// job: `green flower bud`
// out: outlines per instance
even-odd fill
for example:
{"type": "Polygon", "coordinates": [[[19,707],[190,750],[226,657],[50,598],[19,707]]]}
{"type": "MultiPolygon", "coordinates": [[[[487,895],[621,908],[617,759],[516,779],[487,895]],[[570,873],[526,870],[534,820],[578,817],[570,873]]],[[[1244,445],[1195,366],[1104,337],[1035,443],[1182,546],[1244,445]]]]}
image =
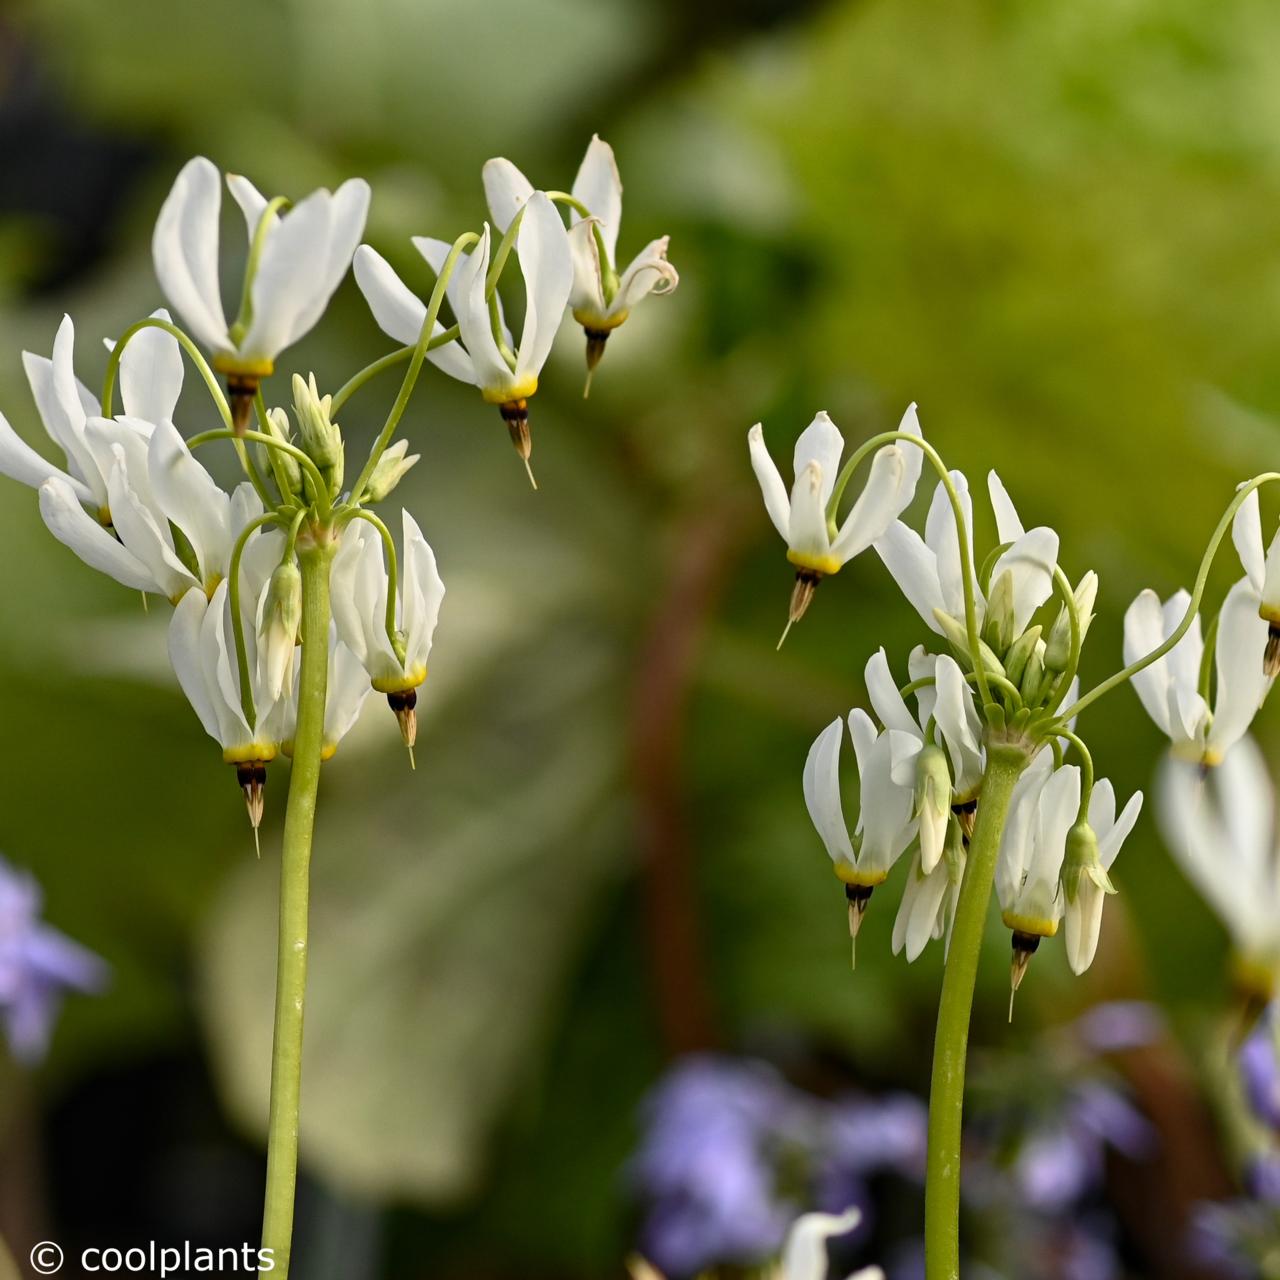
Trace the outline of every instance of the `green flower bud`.
{"type": "Polygon", "coordinates": [[[953,814],[947,830],[947,838],[944,851],[948,872],[948,878],[953,885],[959,885],[962,879],[967,856],[966,839],[962,824],[958,818],[953,814]]]}
{"type": "Polygon", "coordinates": [[[332,396],[320,397],[314,374],[306,382],[296,373],[292,381],[295,415],[298,423],[301,446],[323,472],[338,472],[338,483],[329,485],[335,494],[340,488],[344,454],[342,436],[337,424],[331,421],[332,396]]]}
{"type": "Polygon", "coordinates": [[[1007,569],[1002,572],[992,588],[988,599],[984,632],[986,640],[998,654],[1005,654],[1015,639],[1014,632],[1016,624],[1014,610],[1014,579],[1011,571],[1007,569]]]}
{"type": "MultiPolygon", "coordinates": [[[[296,497],[302,493],[301,467],[297,459],[280,450],[269,449],[264,445],[257,445],[260,469],[266,474],[277,478],[277,483],[284,483],[290,492],[281,494],[282,498],[296,497]]],[[[267,433],[284,443],[293,443],[286,410],[275,408],[268,413],[266,423],[267,433]]]]}
{"type": "Polygon", "coordinates": [[[1101,861],[1097,836],[1086,819],[1081,818],[1073,825],[1068,834],[1061,878],[1066,902],[1075,903],[1078,894],[1081,877],[1086,876],[1106,894],[1114,894],[1116,891],[1101,861]]]}
{"type": "Polygon", "coordinates": [[[1019,683],[1019,689],[1025,703],[1029,706],[1037,705],[1046,674],[1044,660],[1046,646],[1043,640],[1037,639],[1028,658],[1019,683]]]}
{"type": "Polygon", "coordinates": [[[420,458],[417,454],[406,457],[408,442],[402,439],[391,446],[382,454],[366,486],[364,499],[372,504],[385,499],[420,458]]]}
{"type": "Polygon", "coordinates": [[[1005,655],[1004,664],[1007,678],[1016,685],[1021,681],[1028,662],[1040,641],[1042,629],[1038,624],[1023,633],[1014,643],[1005,655]]]}
{"type": "MultiPolygon", "coordinates": [[[[943,630],[944,636],[968,666],[972,666],[973,662],[969,648],[967,632],[963,623],[940,609],[934,609],[934,616],[943,630]]],[[[999,676],[1005,676],[1005,669],[1000,660],[987,644],[979,638],[979,650],[982,663],[986,671],[999,676]]]]}
{"type": "Polygon", "coordinates": [[[284,561],[276,567],[269,581],[267,595],[263,608],[262,629],[277,625],[295,641],[301,625],[303,604],[302,580],[299,568],[293,561],[284,561]]]}
{"type": "MultiPolygon", "coordinates": [[[[1070,614],[1064,605],[1060,610],[1052,626],[1047,643],[1046,665],[1051,671],[1060,672],[1065,670],[1070,659],[1071,637],[1070,614]]],[[[1082,644],[1094,616],[1093,607],[1096,600],[1098,581],[1096,573],[1090,569],[1081,579],[1074,592],[1074,600],[1079,620],[1080,639],[1082,644]]]]}
{"type": "Polygon", "coordinates": [[[915,813],[918,818],[922,871],[926,874],[930,873],[942,857],[951,815],[952,783],[947,755],[937,744],[926,744],[917,755],[914,790],[915,813]]]}

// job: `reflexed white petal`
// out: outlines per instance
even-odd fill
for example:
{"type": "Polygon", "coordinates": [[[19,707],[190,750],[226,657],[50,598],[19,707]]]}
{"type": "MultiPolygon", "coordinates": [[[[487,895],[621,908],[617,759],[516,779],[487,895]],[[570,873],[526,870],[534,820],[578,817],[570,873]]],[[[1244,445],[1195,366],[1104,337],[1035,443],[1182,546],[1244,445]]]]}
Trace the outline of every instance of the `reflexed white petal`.
{"type": "Polygon", "coordinates": [[[287,212],[265,242],[251,288],[252,320],[239,348],[246,358],[271,360],[306,332],[303,316],[312,309],[313,298],[320,285],[319,272],[326,255],[330,224],[330,195],[324,190],[313,192],[287,212]]]}
{"type": "Polygon", "coordinates": [[[908,473],[906,451],[894,444],[878,450],[874,456],[866,484],[851,508],[833,543],[832,552],[840,562],[845,563],[882,537],[911,499],[912,495],[907,489],[908,473]]]}
{"type": "Polygon", "coordinates": [[[826,513],[822,492],[826,486],[819,464],[812,462],[797,475],[791,495],[788,545],[795,552],[816,557],[824,557],[831,554],[826,513]]]}
{"type": "MultiPolygon", "coordinates": [[[[146,326],[135,333],[124,349],[119,364],[120,395],[125,414],[152,423],[172,421],[183,383],[183,357],[178,341],[169,332],[154,326],[146,326]]],[[[158,309],[151,316],[168,321],[171,317],[165,309],[158,309]]]]}
{"type": "Polygon", "coordinates": [[[907,708],[899,692],[890,670],[886,653],[882,646],[867,662],[864,673],[864,678],[870,702],[885,728],[898,730],[921,737],[921,729],[907,708]]]}
{"type": "Polygon", "coordinates": [[[675,268],[667,259],[669,236],[662,236],[648,243],[621,273],[617,291],[609,307],[610,314],[615,314],[632,309],[649,294],[665,294],[675,290],[680,280],[675,268]]]}
{"type": "Polygon", "coordinates": [[[335,632],[331,638],[328,688],[324,729],[325,746],[335,747],[356,723],[371,687],[368,675],[359,660],[348,647],[337,638],[335,632]]]}
{"type": "Polygon", "coordinates": [[[1015,783],[1010,803],[1009,815],[1002,836],[994,883],[1001,908],[1006,911],[1015,909],[1033,857],[1040,796],[1051,769],[1052,761],[1047,751],[1041,751],[1015,783]]]}
{"type": "Polygon", "coordinates": [[[1059,898],[1059,911],[1061,906],[1058,882],[1065,853],[1066,837],[1077,816],[1080,798],[1080,773],[1077,766],[1069,765],[1054,770],[1040,792],[1036,823],[1033,834],[1034,848],[1020,900],[1030,912],[1052,917],[1054,900],[1059,898]]]}
{"type": "MultiPolygon", "coordinates": [[[[1133,601],[1124,615],[1123,629],[1124,633],[1123,651],[1124,663],[1128,666],[1160,645],[1165,638],[1162,607],[1156,592],[1145,588],[1133,601]]],[[[1170,678],[1166,660],[1161,658],[1133,676],[1131,683],[1145,710],[1158,727],[1168,735],[1172,732],[1169,703],[1170,678]]]]}
{"type": "Polygon", "coordinates": [[[1118,817],[1105,833],[1099,833],[1099,855],[1104,869],[1109,869],[1114,862],[1123,844],[1135,825],[1143,805],[1143,792],[1134,792],[1118,817]]]}
{"type": "Polygon", "coordinates": [[[758,423],[749,430],[748,438],[751,463],[761,489],[767,512],[776,529],[785,540],[790,537],[790,502],[784,482],[764,443],[762,425],[758,423]]]}
{"type": "MultiPolygon", "coordinates": [[[[940,482],[936,487],[926,520],[925,541],[936,557],[938,579],[941,589],[944,610],[955,618],[964,618],[964,581],[961,564],[960,544],[955,521],[955,513],[945,486],[940,482]]],[[[969,564],[973,569],[973,522],[972,501],[966,477],[960,471],[951,471],[950,478],[956,492],[965,525],[969,564]]],[[[975,602],[981,607],[981,596],[974,583],[975,602]]]]}
{"type": "Polygon", "coordinates": [[[1069,965],[1074,973],[1079,975],[1085,972],[1093,961],[1099,940],[1102,916],[1106,895],[1086,874],[1080,878],[1075,902],[1064,905],[1064,943],[1069,965]]]}
{"type": "Polygon", "coordinates": [[[1265,577],[1265,563],[1258,493],[1255,488],[1247,496],[1237,511],[1232,524],[1232,538],[1245,572],[1256,593],[1262,595],[1265,577]]]}
{"type": "Polygon", "coordinates": [[[622,186],[612,148],[595,134],[589,145],[574,181],[571,191],[572,196],[586,207],[590,214],[600,219],[602,236],[611,261],[616,262],[616,246],[621,220],[622,186]]]}
{"type": "Polygon", "coordinates": [[[997,524],[997,531],[1000,544],[1014,543],[1024,535],[1025,530],[1014,505],[997,473],[993,470],[988,473],[988,492],[997,524]]]}
{"type": "Polygon", "coordinates": [[[1256,594],[1247,578],[1237,582],[1228,593],[1219,616],[1215,653],[1216,685],[1213,720],[1209,730],[1208,746],[1218,753],[1226,753],[1247,730],[1271,685],[1263,669],[1263,657],[1268,637],[1268,623],[1258,615],[1256,594]]]}
{"type": "Polygon", "coordinates": [[[932,631],[941,635],[942,630],[934,615],[936,609],[945,610],[946,605],[939,580],[936,556],[916,531],[899,521],[894,521],[873,544],[877,553],[904,596],[932,631]]]}
{"type": "Polygon", "coordinates": [[[559,214],[544,193],[538,192],[529,199],[517,238],[516,249],[525,283],[526,305],[522,335],[518,352],[516,373],[518,377],[540,374],[564,315],[573,283],[573,264],[566,230],[559,214]]]}
{"type": "Polygon", "coordinates": [[[504,158],[494,158],[487,161],[482,168],[482,178],[490,215],[494,225],[505,234],[515,215],[534,193],[534,188],[525,175],[510,161],[504,158]]]}
{"type": "MultiPolygon", "coordinates": [[[[911,813],[914,807],[913,786],[896,784],[893,780],[893,762],[919,749],[919,736],[886,729],[869,748],[859,753],[860,788],[860,812],[856,829],[863,835],[856,865],[862,870],[887,872],[912,841],[918,826],[911,813]]],[[[859,711],[850,714],[850,728],[854,733],[855,717],[866,715],[859,711]]]]}
{"type": "Polygon", "coordinates": [[[1280,530],[1278,530],[1267,550],[1264,569],[1264,579],[1261,594],[1262,603],[1275,611],[1280,611],[1280,530]]]}
{"type": "Polygon", "coordinates": [[[109,495],[113,524],[121,542],[128,551],[147,567],[159,591],[171,600],[178,599],[191,585],[197,585],[174,551],[168,527],[159,523],[151,512],[128,486],[122,452],[121,460],[112,470],[109,481],[109,495]]]}
{"type": "Polygon", "coordinates": [[[159,214],[153,236],[153,258],[157,278],[164,293],[194,337],[211,350],[224,350],[231,346],[220,295],[218,271],[219,220],[221,191],[218,169],[206,158],[197,157],[182,168],[159,214]]]}
{"type": "Polygon", "coordinates": [[[0,413],[0,473],[32,488],[38,488],[49,477],[59,477],[67,484],[80,502],[96,505],[95,496],[89,488],[81,482],[67,475],[40,455],[18,436],[4,416],[0,413]]]}
{"type": "Polygon", "coordinates": [[[355,253],[353,265],[355,280],[369,307],[375,321],[385,334],[404,345],[414,345],[418,341],[426,315],[426,306],[403,282],[383,257],[367,245],[361,245],[355,253]]]}
{"type": "MultiPolygon", "coordinates": [[[[1183,638],[1170,652],[1165,660],[1168,664],[1170,681],[1173,686],[1189,690],[1197,689],[1204,651],[1200,617],[1198,614],[1183,638]]],[[[1162,611],[1162,630],[1164,638],[1172,635],[1181,623],[1189,607],[1191,596],[1184,590],[1178,590],[1164,603],[1162,611]]]]}
{"type": "Polygon", "coordinates": [[[843,437],[826,412],[820,411],[797,439],[794,449],[793,462],[793,475],[797,480],[812,461],[818,464],[822,477],[821,500],[824,507],[829,502],[840,467],[840,461],[844,446],[843,437]]]}
{"type": "Polygon", "coordinates": [[[405,510],[403,516],[402,628],[406,634],[406,663],[409,667],[426,665],[446,588],[439,574],[434,553],[413,517],[405,510]]]}
{"type": "Polygon", "coordinates": [[[371,196],[369,185],[363,179],[353,178],[343,182],[330,198],[328,232],[322,260],[307,297],[295,317],[290,342],[296,341],[310,331],[319,320],[350,267],[354,253],[363,233],[371,196]]]}
{"type": "Polygon", "coordinates": [[[179,684],[205,730],[216,741],[221,742],[221,725],[205,681],[200,646],[201,630],[208,604],[202,591],[190,591],[185,594],[175,607],[168,630],[168,649],[170,660],[179,684]]]}
{"type": "Polygon", "coordinates": [[[850,1232],[861,1219],[861,1213],[855,1206],[838,1215],[811,1213],[801,1217],[791,1226],[784,1244],[782,1258],[782,1273],[785,1280],[825,1280],[828,1270],[827,1239],[850,1232]]]}
{"type": "Polygon", "coordinates": [[[892,937],[892,950],[895,955],[905,950],[907,962],[915,962],[933,935],[950,885],[948,868],[945,861],[938,862],[929,874],[922,874],[921,854],[917,852],[912,864],[894,925],[892,937]]]}
{"type": "Polygon", "coordinates": [[[573,283],[569,303],[572,310],[603,318],[608,308],[604,298],[599,249],[593,232],[594,220],[580,220],[569,229],[569,240],[573,273],[573,283]]]}
{"type": "Polygon", "coordinates": [[[85,512],[69,483],[59,476],[53,476],[46,480],[39,488],[39,504],[42,518],[54,537],[68,547],[89,566],[108,575],[126,587],[146,592],[155,592],[158,588],[146,566],[122,546],[118,540],[85,512]]]}
{"type": "Polygon", "coordinates": [[[1057,562],[1059,540],[1056,532],[1042,525],[1018,537],[1013,544],[997,561],[993,569],[992,582],[996,581],[1005,570],[1012,574],[1015,629],[1015,637],[1026,629],[1034,612],[1049,598],[1053,590],[1053,571],[1057,562]]]}
{"type": "Polygon", "coordinates": [[[170,423],[161,423],[156,426],[149,445],[148,474],[156,499],[167,518],[180,528],[191,544],[207,584],[215,574],[225,575],[229,570],[232,536],[230,525],[230,499],[191,453],[185,441],[170,423]]]}
{"type": "MultiPolygon", "coordinates": [[[[457,281],[458,301],[456,315],[462,340],[474,368],[477,384],[485,391],[495,394],[509,393],[514,381],[513,374],[499,350],[491,329],[489,309],[485,296],[485,284],[490,258],[490,230],[486,223],[479,243],[456,268],[451,279],[457,281]]],[[[531,209],[521,224],[521,240],[533,214],[531,209]]]]}
{"type": "Polygon", "coordinates": [[[854,865],[854,855],[843,813],[840,794],[839,760],[844,728],[843,722],[837,717],[816,739],[807,756],[803,774],[803,789],[806,806],[812,821],[832,861],[854,865]]]}

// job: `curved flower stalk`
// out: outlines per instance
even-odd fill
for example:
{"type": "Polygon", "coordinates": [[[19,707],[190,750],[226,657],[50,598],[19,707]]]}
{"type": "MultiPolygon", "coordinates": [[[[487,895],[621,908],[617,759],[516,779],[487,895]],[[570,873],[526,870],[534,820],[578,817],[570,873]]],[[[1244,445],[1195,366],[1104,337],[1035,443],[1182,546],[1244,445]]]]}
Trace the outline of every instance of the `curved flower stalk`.
{"type": "MultiPolygon", "coordinates": [[[[835,493],[844,445],[843,436],[825,411],[820,411],[796,442],[793,461],[794,481],[790,493],[765,445],[762,425],[758,423],[748,432],[750,457],[770,519],[788,545],[787,558],[796,568],[796,583],[790,603],[788,628],[804,615],[821,580],[838,572],[850,560],[876,542],[912,500],[923,462],[921,452],[908,442],[887,444],[876,452],[866,484],[842,523],[836,527],[827,508],[835,493]]],[[[914,403],[908,407],[898,428],[901,433],[923,439],[914,403]]]]}
{"type": "Polygon", "coordinates": [[[287,200],[264,198],[246,177],[227,174],[227,186],[246,220],[249,257],[238,315],[228,324],[219,285],[221,177],[216,165],[202,156],[185,164],[162,208],[153,235],[153,261],[160,286],[195,338],[213,354],[213,368],[227,376],[237,428],[247,427],[259,379],[272,374],[277,356],[316,325],[349,267],[363,231],[371,192],[363,179],[349,179],[335,192],[316,190],[281,214],[287,200]]]}
{"type": "MultiPolygon", "coordinates": [[[[536,393],[539,378],[559,328],[572,286],[573,270],[567,233],[558,213],[544,193],[535,193],[527,202],[516,233],[515,249],[525,287],[525,309],[521,337],[517,345],[505,323],[500,301],[489,285],[492,240],[486,223],[478,243],[446,285],[446,295],[454,312],[461,343],[439,347],[436,362],[448,374],[478,387],[485,402],[498,406],[516,449],[528,468],[531,451],[527,401],[536,393]]],[[[403,284],[383,259],[363,245],[354,264],[356,279],[377,322],[390,337],[415,343],[426,321],[426,309],[403,284]]],[[[413,243],[439,274],[452,248],[446,242],[417,237],[413,243]]]]}
{"type": "Polygon", "coordinates": [[[1280,530],[1265,550],[1257,489],[1251,489],[1237,512],[1232,528],[1233,540],[1251,587],[1258,599],[1258,614],[1269,626],[1263,662],[1265,675],[1273,679],[1280,674],[1280,530]]]}
{"type": "MultiPolygon", "coordinates": [[[[1218,766],[1247,730],[1273,684],[1265,669],[1264,657],[1269,641],[1268,625],[1258,614],[1258,597],[1247,577],[1230,588],[1217,619],[1214,652],[1216,686],[1210,707],[1204,661],[1204,644],[1198,616],[1172,650],[1132,677],[1134,689],[1153,722],[1170,738],[1174,756],[1206,766],[1218,766]]],[[[1162,604],[1155,593],[1147,588],[1133,602],[1124,617],[1124,656],[1127,664],[1166,641],[1189,610],[1191,596],[1180,590],[1162,604]]]]}
{"type": "Polygon", "coordinates": [[[1280,971],[1280,849],[1277,845],[1275,792],[1263,755],[1251,736],[1242,737],[1219,767],[1204,775],[1193,764],[1169,757],[1162,763],[1157,780],[1158,815],[1164,839],[1187,877],[1214,910],[1230,934],[1236,959],[1237,976],[1244,987],[1265,1002],[1274,996],[1280,971]]]}
{"type": "MultiPolygon", "coordinates": [[[[104,419],[101,404],[74,374],[74,325],[70,316],[64,316],[56,334],[51,358],[24,351],[23,364],[39,416],[49,438],[65,456],[65,469],[50,463],[27,444],[0,414],[0,473],[38,490],[50,479],[58,479],[78,504],[88,507],[101,525],[111,526],[109,487],[118,445],[132,456],[145,447],[154,422],[171,422],[183,381],[181,354],[175,338],[155,326],[140,331],[121,357],[120,372],[124,416],[104,419]]],[[[152,316],[168,322],[168,313],[159,309],[152,316]]]]}
{"type": "MultiPolygon", "coordinates": [[[[798,1218],[788,1232],[778,1265],[765,1273],[765,1280],[826,1280],[829,1264],[827,1253],[828,1240],[852,1232],[861,1220],[862,1214],[858,1208],[852,1207],[841,1214],[809,1213],[798,1218]]],[[[629,1264],[632,1280],[663,1280],[662,1276],[644,1260],[635,1258],[629,1264]]],[[[877,1267],[868,1267],[850,1276],[847,1280],[884,1280],[884,1273],[877,1267]]]]}
{"type": "MultiPolygon", "coordinates": [[[[672,292],[680,282],[677,271],[667,259],[669,236],[663,236],[649,242],[621,271],[617,264],[617,245],[622,213],[622,185],[614,152],[598,135],[593,135],[575,178],[568,201],[574,285],[568,301],[573,317],[585,332],[588,376],[584,396],[589,392],[591,377],[604,353],[610,334],[628,319],[634,307],[650,294],[658,296],[672,292]]],[[[482,174],[493,223],[504,233],[535,192],[533,185],[517,167],[504,157],[488,160],[482,174]]]]}
{"type": "Polygon", "coordinates": [[[109,969],[100,958],[42,921],[43,894],[33,875],[16,869],[0,856],[0,1023],[13,1058],[22,1065],[36,1065],[47,1051],[64,994],[73,991],[89,994],[101,993],[109,979],[109,969]]]}
{"type": "Polygon", "coordinates": [[[403,577],[398,589],[390,580],[384,563],[382,538],[364,522],[353,522],[345,532],[333,566],[334,612],[338,633],[364,670],[372,688],[386,695],[389,706],[396,715],[406,747],[412,752],[416,739],[417,690],[427,677],[427,663],[445,591],[433,552],[411,514],[403,511],[403,577]]]}

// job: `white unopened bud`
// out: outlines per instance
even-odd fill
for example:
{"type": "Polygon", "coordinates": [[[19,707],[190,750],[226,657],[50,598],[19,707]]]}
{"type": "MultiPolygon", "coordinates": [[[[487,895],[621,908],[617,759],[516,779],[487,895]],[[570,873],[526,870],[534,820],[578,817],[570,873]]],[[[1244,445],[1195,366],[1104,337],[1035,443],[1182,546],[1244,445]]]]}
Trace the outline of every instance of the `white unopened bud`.
{"type": "MultiPolygon", "coordinates": [[[[1065,670],[1069,662],[1071,647],[1071,630],[1070,615],[1065,605],[1059,611],[1048,637],[1045,664],[1050,671],[1059,672],[1065,670]]],[[[1083,642],[1094,616],[1093,609],[1096,600],[1098,581],[1096,573],[1090,570],[1082,577],[1073,594],[1079,625],[1080,642],[1083,642]]]]}
{"type": "Polygon", "coordinates": [[[944,852],[951,812],[952,782],[946,753],[937,744],[926,744],[916,757],[915,787],[915,810],[918,817],[922,872],[927,875],[936,867],[944,852]]]}
{"type": "Polygon", "coordinates": [[[987,604],[984,632],[985,638],[997,654],[1003,655],[1014,642],[1016,622],[1014,604],[1014,578],[1011,570],[1005,569],[992,587],[987,604]]]}
{"type": "Polygon", "coordinates": [[[385,499],[395,488],[403,477],[420,460],[420,455],[416,454],[406,457],[408,442],[402,439],[393,444],[382,454],[366,486],[364,498],[371,503],[376,503],[385,499]]]}
{"type": "Polygon", "coordinates": [[[290,673],[302,618],[302,583],[299,568],[291,561],[281,562],[272,575],[263,596],[258,624],[267,688],[273,699],[280,696],[290,673]]]}
{"type": "Polygon", "coordinates": [[[335,497],[341,488],[344,466],[344,449],[339,426],[331,420],[332,395],[320,396],[314,374],[305,382],[295,373],[292,381],[295,415],[298,423],[301,446],[327,477],[331,494],[335,497]]]}

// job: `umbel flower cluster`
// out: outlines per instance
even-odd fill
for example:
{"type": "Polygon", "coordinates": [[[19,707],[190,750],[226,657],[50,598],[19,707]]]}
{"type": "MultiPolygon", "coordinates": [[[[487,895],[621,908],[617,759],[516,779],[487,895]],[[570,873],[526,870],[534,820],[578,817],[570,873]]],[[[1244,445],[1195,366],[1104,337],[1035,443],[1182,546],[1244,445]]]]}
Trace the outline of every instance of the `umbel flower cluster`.
{"type": "Polygon", "coordinates": [[[432,548],[407,510],[388,525],[375,512],[419,458],[394,434],[424,359],[477,390],[499,409],[527,466],[531,449],[528,406],[568,306],[586,334],[588,368],[598,365],[606,338],[647,294],[670,291],[678,281],[661,238],[620,271],[615,264],[622,189],[611,148],[595,138],[569,194],[538,191],[506,160],[490,161],[483,176],[498,240],[488,224],[451,242],[415,237],[434,287],[423,303],[361,239],[370,202],[370,187],[358,178],[296,201],[262,195],[247,178],[229,173],[224,182],[245,222],[246,262],[236,317],[229,323],[220,288],[222,175],[208,159],[195,158],[182,169],[160,212],[152,239],[155,276],[181,327],[161,308],[108,344],[109,355],[100,399],[78,378],[73,320],[63,318],[49,357],[25,353],[24,365],[39,418],[62,459],[48,462],[0,416],[0,472],[38,490],[40,513],[50,532],[86,563],[129,588],[170,600],[169,651],[176,677],[203,726],[238,774],[255,832],[261,819],[267,766],[279,755],[294,755],[299,731],[300,651],[326,649],[319,754],[328,760],[356,720],[371,689],[386,696],[411,752],[416,734],[416,708],[445,591],[432,548]],[[314,373],[285,380],[283,404],[264,392],[282,354],[316,325],[354,260],[357,282],[381,328],[403,346],[338,388],[323,390],[314,373]],[[340,416],[352,394],[381,369],[409,365],[400,396],[362,467],[349,467],[340,416]],[[192,436],[179,427],[185,353],[205,380],[220,425],[192,436]],[[309,627],[301,561],[310,552],[332,562],[323,624],[309,627]],[[230,493],[220,487],[196,453],[215,440],[231,443],[245,477],[230,493]],[[525,292],[519,341],[506,325],[498,283],[509,263],[516,266],[525,292]]]}
{"type": "Polygon", "coordinates": [[[768,453],[759,424],[748,433],[750,455],[770,519],[784,540],[795,575],[787,628],[804,616],[820,584],[868,548],[875,551],[930,635],[901,662],[880,650],[865,665],[868,709],[857,707],[818,734],[803,768],[804,803],[844,887],[854,943],[869,902],[900,859],[909,864],[893,930],[893,950],[916,960],[932,939],[942,940],[946,956],[934,1052],[926,1197],[928,1276],[958,1277],[959,1140],[968,1027],[981,941],[993,890],[1013,944],[1011,1001],[1038,946],[1062,932],[1070,968],[1081,974],[1095,958],[1113,864],[1140,814],[1140,792],[1120,805],[1110,782],[1095,777],[1092,755],[1076,727],[1078,715],[1111,690],[1131,680],[1143,706],[1172,744],[1160,781],[1161,810],[1174,852],[1234,933],[1242,972],[1262,1002],[1274,995],[1280,963],[1273,804],[1257,750],[1245,735],[1280,670],[1280,534],[1265,551],[1257,490],[1280,477],[1268,472],[1240,485],[1210,539],[1191,592],[1141,592],[1124,615],[1124,668],[1081,694],[1077,675],[1099,588],[1093,571],[1067,576],[1057,534],[1046,526],[1027,528],[995,471],[986,480],[998,541],[979,558],[973,547],[973,502],[965,475],[948,469],[924,437],[913,405],[896,430],[874,436],[843,461],[844,439],[824,412],[797,439],[790,488],[768,453]],[[1229,529],[1243,570],[1204,635],[1199,618],[1210,570],[1229,529]],[[922,530],[906,517],[926,459],[937,477],[922,530]],[[857,817],[851,829],[845,816],[842,762],[847,734],[858,779],[857,817]],[[861,490],[842,516],[845,492],[862,462],[870,464],[861,490]]]}

